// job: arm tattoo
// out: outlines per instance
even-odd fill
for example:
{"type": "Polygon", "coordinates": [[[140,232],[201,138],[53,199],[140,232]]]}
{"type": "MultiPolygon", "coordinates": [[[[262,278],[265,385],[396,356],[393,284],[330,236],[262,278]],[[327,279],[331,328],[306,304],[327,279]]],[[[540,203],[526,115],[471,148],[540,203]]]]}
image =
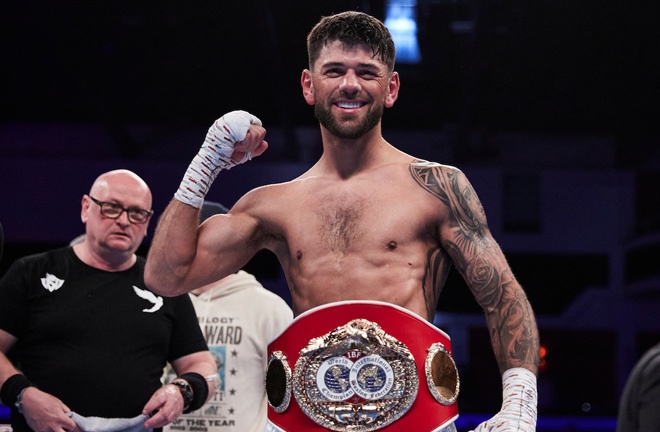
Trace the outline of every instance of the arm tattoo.
{"type": "Polygon", "coordinates": [[[487,227],[483,208],[472,186],[468,182],[464,185],[459,185],[459,170],[452,168],[444,167],[438,164],[423,162],[412,163],[410,169],[412,176],[419,185],[437,198],[451,210],[450,223],[458,232],[462,236],[466,237],[466,245],[471,241],[475,241],[477,237],[484,237],[487,227]]]}
{"type": "Polygon", "coordinates": [[[449,262],[439,265],[438,256],[445,256],[444,250],[468,284],[476,300],[485,311],[496,357],[501,370],[514,366],[538,364],[538,336],[532,310],[523,291],[511,272],[499,247],[489,233],[484,210],[473,188],[457,169],[429,162],[417,161],[410,166],[411,175],[420,186],[441,201],[449,209],[448,224],[453,233],[452,239],[444,239],[440,251],[429,251],[428,266],[424,284],[443,284],[445,280],[429,280],[429,273],[448,270],[449,262]]]}
{"type": "Polygon", "coordinates": [[[445,251],[439,247],[434,247],[429,250],[427,254],[427,264],[425,270],[422,286],[427,314],[427,319],[432,322],[441,290],[448,276],[451,265],[451,261],[445,251]]]}
{"type": "Polygon", "coordinates": [[[512,366],[519,366],[523,365],[536,367],[539,361],[538,334],[533,318],[533,311],[523,291],[514,287],[511,283],[505,283],[503,287],[504,291],[503,296],[510,298],[503,308],[497,312],[500,316],[499,323],[491,325],[491,338],[494,347],[499,347],[495,352],[498,364],[502,371],[512,366]]]}

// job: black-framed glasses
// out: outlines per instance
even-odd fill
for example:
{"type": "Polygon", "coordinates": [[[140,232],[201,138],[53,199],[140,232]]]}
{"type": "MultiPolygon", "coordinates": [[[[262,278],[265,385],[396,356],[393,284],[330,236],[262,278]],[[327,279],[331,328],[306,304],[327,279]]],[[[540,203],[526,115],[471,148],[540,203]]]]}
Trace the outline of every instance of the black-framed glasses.
{"type": "Polygon", "coordinates": [[[125,208],[118,204],[110,202],[106,202],[100,201],[88,195],[91,200],[100,206],[100,213],[104,216],[111,219],[116,219],[120,217],[122,213],[127,212],[128,219],[131,223],[140,224],[145,224],[153,213],[153,210],[146,210],[134,207],[129,208],[125,208]]]}

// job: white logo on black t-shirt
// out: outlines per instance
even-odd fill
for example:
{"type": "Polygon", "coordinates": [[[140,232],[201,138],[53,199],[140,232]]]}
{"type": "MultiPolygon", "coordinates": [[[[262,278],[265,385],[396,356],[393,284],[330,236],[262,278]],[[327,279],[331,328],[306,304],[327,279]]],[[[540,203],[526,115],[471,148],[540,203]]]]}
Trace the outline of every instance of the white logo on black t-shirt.
{"type": "Polygon", "coordinates": [[[58,278],[50,273],[46,273],[45,277],[41,279],[42,286],[49,291],[52,292],[62,287],[64,280],[58,278]]]}
{"type": "Polygon", "coordinates": [[[141,298],[153,303],[153,305],[151,308],[143,309],[143,312],[152,313],[160,309],[163,305],[163,301],[162,297],[158,296],[151,292],[145,289],[141,289],[133,285],[133,288],[136,294],[141,298]]]}

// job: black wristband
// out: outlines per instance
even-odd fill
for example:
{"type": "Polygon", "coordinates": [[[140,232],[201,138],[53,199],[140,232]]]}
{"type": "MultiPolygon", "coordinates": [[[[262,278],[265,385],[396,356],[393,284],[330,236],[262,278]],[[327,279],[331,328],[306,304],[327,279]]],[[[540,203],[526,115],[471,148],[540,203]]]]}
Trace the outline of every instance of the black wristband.
{"type": "Polygon", "coordinates": [[[186,413],[194,411],[202,407],[207,400],[208,392],[208,384],[203,376],[197,373],[192,372],[181,375],[179,378],[186,380],[190,385],[193,391],[193,399],[190,405],[185,412],[186,413]]]}
{"type": "Polygon", "coordinates": [[[19,395],[24,389],[33,385],[24,374],[15,374],[7,379],[0,389],[0,401],[5,405],[14,408],[19,395]]]}

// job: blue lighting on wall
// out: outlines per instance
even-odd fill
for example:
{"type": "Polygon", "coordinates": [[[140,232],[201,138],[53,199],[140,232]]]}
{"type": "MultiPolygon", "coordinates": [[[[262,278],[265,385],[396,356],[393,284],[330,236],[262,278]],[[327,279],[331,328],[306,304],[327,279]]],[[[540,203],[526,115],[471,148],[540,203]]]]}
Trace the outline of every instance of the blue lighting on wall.
{"type": "Polygon", "coordinates": [[[413,64],[420,63],[421,57],[417,37],[416,4],[416,0],[388,0],[386,8],[386,17],[384,23],[388,28],[392,36],[396,46],[396,62],[405,63],[413,64]]]}

